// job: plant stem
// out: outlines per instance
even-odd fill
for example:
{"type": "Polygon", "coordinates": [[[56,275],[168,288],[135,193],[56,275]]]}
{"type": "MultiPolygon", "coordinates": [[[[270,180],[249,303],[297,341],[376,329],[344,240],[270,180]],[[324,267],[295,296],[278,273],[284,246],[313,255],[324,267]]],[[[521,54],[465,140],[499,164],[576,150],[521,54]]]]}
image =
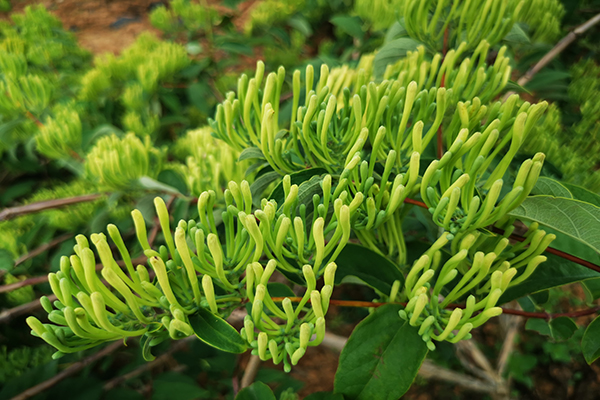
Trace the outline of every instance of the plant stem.
{"type": "Polygon", "coordinates": [[[41,393],[66,378],[73,375],[98,360],[112,353],[124,345],[123,341],[116,341],[103,349],[80,361],[73,364],[55,376],[30,388],[16,396],[11,400],[24,400],[41,393]]]}
{"type": "Polygon", "coordinates": [[[562,39],[540,60],[520,78],[517,82],[520,86],[523,86],[529,82],[533,77],[536,74],[581,35],[600,21],[600,13],[599,13],[587,21],[570,32],[562,39]]]}
{"type": "MultiPolygon", "coordinates": [[[[505,308],[503,308],[503,313],[507,314],[520,316],[528,318],[539,318],[548,320],[560,317],[569,317],[574,318],[594,314],[600,312],[600,306],[596,306],[591,308],[577,311],[561,313],[531,312],[527,312],[520,310],[505,308]]],[[[372,307],[374,308],[382,306],[386,304],[400,304],[405,306],[407,303],[370,302],[366,301],[338,300],[332,299],[328,302],[332,305],[347,307],[360,307],[367,308],[372,307]]],[[[447,308],[464,308],[464,305],[456,304],[449,304],[447,308]]],[[[282,302],[285,297],[272,297],[273,302],[282,302]]],[[[289,299],[293,302],[300,302],[301,298],[299,297],[290,297],[289,299]]]]}
{"type": "Polygon", "coordinates": [[[49,249],[73,237],[73,234],[67,233],[56,238],[51,241],[40,246],[28,253],[20,257],[16,260],[14,265],[15,267],[20,264],[26,261],[39,255],[49,249]]]}
{"type": "Polygon", "coordinates": [[[86,195],[78,196],[67,198],[57,199],[38,202],[21,206],[18,206],[4,209],[0,213],[0,221],[8,220],[19,216],[42,211],[49,209],[57,208],[74,204],[96,200],[105,195],[102,194],[88,194],[86,195]]]}

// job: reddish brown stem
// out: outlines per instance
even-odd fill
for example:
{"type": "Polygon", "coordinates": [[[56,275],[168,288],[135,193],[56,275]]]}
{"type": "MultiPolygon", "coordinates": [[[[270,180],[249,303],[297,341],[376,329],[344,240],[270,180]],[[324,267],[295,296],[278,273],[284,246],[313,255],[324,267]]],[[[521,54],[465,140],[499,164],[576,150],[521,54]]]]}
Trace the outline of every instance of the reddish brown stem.
{"type": "MultiPolygon", "coordinates": [[[[529,312],[513,309],[503,308],[503,313],[531,318],[539,318],[548,320],[560,317],[567,317],[574,318],[594,314],[600,312],[600,306],[596,306],[588,309],[571,312],[559,313],[529,312]]],[[[365,301],[339,300],[330,300],[331,305],[346,307],[351,307],[376,308],[386,304],[399,304],[404,306],[408,303],[369,302],[365,301]]],[[[447,308],[464,308],[464,305],[456,304],[449,304],[447,308]]],[[[303,299],[300,297],[292,297],[288,298],[293,302],[299,302],[303,299]]],[[[284,297],[274,297],[271,299],[275,302],[279,302],[283,301],[284,297]]]]}
{"type": "Polygon", "coordinates": [[[35,257],[49,249],[73,237],[73,234],[67,233],[56,238],[51,241],[40,246],[28,253],[18,258],[15,262],[15,266],[16,266],[30,259],[35,257]]]}

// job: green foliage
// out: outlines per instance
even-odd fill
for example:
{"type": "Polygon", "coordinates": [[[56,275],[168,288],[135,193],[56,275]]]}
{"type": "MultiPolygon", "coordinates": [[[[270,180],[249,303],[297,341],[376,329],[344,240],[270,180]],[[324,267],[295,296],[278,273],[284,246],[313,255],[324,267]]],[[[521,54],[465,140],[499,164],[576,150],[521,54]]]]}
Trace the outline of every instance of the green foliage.
{"type": "Polygon", "coordinates": [[[9,351],[4,345],[0,349],[0,382],[4,383],[19,376],[28,370],[44,364],[50,361],[53,350],[48,346],[26,347],[20,347],[9,351]]]}
{"type": "MultiPolygon", "coordinates": [[[[594,226],[585,225],[598,217],[593,161],[581,162],[596,143],[588,138],[597,125],[597,72],[591,63],[574,66],[570,97],[581,106],[581,118],[570,128],[576,158],[563,150],[569,141],[551,134],[563,132],[558,105],[523,100],[516,94],[500,100],[516,65],[512,58],[558,36],[562,7],[557,1],[379,1],[375,2],[267,1],[253,3],[237,33],[230,14],[222,15],[204,2],[176,0],[151,12],[151,22],[175,42],[144,34],[119,56],[97,56],[93,65],[54,18],[38,7],[1,26],[0,90],[8,94],[0,100],[1,161],[12,191],[0,197],[2,204],[25,203],[103,192],[97,200],[0,223],[0,243],[7,282],[47,268],[31,261],[13,271],[13,260],[59,231],[88,232],[75,238],[74,254],[67,256],[71,242],[46,257],[54,268],[47,281],[57,300],[39,300],[47,315],[26,318],[32,332],[57,350],[54,357],[81,352],[110,341],[139,339],[138,359],[152,360],[164,342],[194,335],[207,345],[200,358],[211,360],[210,351],[241,353],[248,349],[262,360],[280,364],[288,373],[311,347],[323,343],[334,288],[343,282],[366,284],[375,301],[390,303],[374,310],[356,328],[341,356],[333,393],[314,394],[313,398],[397,398],[407,392],[427,352],[471,337],[472,331],[502,313],[502,303],[519,298],[543,302],[542,290],[585,280],[589,299],[596,299],[595,271],[545,253],[551,242],[587,259],[594,256],[570,236],[598,250],[594,226]],[[548,173],[547,156],[566,178],[585,187],[539,177],[548,173]],[[265,57],[251,74],[240,61],[261,51],[265,57]],[[226,321],[235,310],[247,310],[240,332],[226,321]],[[518,227],[525,234],[521,241],[510,240],[518,227]],[[146,229],[156,215],[160,230],[146,229]],[[319,47],[317,59],[305,59],[319,47]],[[101,229],[108,221],[107,233],[90,233],[101,229]],[[134,207],[131,220],[123,214],[134,207]],[[57,37],[72,45],[57,45],[57,37]]],[[[194,378],[167,373],[156,378],[153,397],[166,399],[177,389],[182,398],[219,397],[230,384],[222,375],[207,391],[196,386],[194,378]]],[[[568,342],[582,331],[567,317],[529,323],[528,327],[568,342]]],[[[588,362],[598,357],[595,321],[583,337],[582,350],[588,362]]],[[[237,398],[277,398],[265,384],[257,383],[239,392],[237,398]]],[[[8,293],[7,300],[20,304],[33,298],[29,287],[8,293]]],[[[215,356],[217,371],[234,371],[232,356],[215,356]]],[[[282,399],[297,398],[288,384],[274,391],[282,399]]],[[[207,371],[194,360],[185,359],[193,374],[207,371]]],[[[523,374],[535,366],[526,355],[520,364],[523,374]]]]}

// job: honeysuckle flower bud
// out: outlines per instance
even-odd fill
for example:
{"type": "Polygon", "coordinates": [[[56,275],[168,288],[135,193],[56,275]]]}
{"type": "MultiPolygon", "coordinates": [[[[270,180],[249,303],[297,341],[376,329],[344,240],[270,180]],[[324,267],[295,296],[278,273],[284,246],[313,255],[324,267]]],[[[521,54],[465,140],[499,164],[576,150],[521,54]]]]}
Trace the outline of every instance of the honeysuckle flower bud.
{"type": "Polygon", "coordinates": [[[467,338],[467,336],[472,329],[473,329],[473,325],[470,323],[465,323],[459,330],[456,335],[452,338],[449,338],[448,341],[452,343],[456,343],[463,339],[467,338]]]}
{"type": "Polygon", "coordinates": [[[255,244],[256,248],[255,253],[254,251],[253,261],[258,261],[262,255],[264,244],[264,240],[261,232],[256,222],[256,218],[252,215],[247,215],[245,219],[245,226],[253,240],[255,244]]]}
{"type": "Polygon", "coordinates": [[[333,291],[333,287],[329,285],[324,285],[321,290],[321,293],[322,305],[324,313],[327,313],[329,305],[329,302],[333,291]]]}
{"type": "Polygon", "coordinates": [[[212,313],[216,314],[218,313],[218,309],[214,292],[214,287],[212,279],[209,275],[204,275],[202,278],[202,287],[204,292],[205,298],[209,306],[212,313]]]}
{"type": "Polygon", "coordinates": [[[198,278],[190,255],[190,251],[186,241],[185,232],[181,227],[177,227],[175,234],[175,244],[180,256],[186,270],[187,276],[190,282],[193,291],[195,303],[199,305],[201,300],[201,296],[198,283],[198,278]]]}
{"type": "Polygon", "coordinates": [[[312,334],[312,330],[311,326],[307,323],[303,323],[300,327],[299,342],[300,348],[304,348],[305,350],[308,345],[310,338],[312,334]]]}
{"type": "Polygon", "coordinates": [[[186,323],[177,319],[172,319],[169,326],[169,331],[171,338],[178,339],[183,337],[187,337],[193,335],[194,333],[193,329],[186,323]]]}
{"type": "Polygon", "coordinates": [[[418,332],[419,335],[422,336],[426,333],[431,325],[435,322],[436,318],[432,315],[431,315],[426,318],[425,319],[421,325],[418,332]]]}
{"type": "Polygon", "coordinates": [[[473,328],[476,328],[480,326],[486,322],[491,318],[498,316],[503,313],[502,312],[502,308],[498,307],[493,307],[484,311],[474,318],[473,318],[471,322],[473,326],[473,328]]]}
{"type": "Polygon", "coordinates": [[[316,290],[312,290],[311,293],[310,297],[311,301],[312,309],[314,313],[317,318],[322,317],[324,317],[324,310],[322,304],[321,298],[321,294],[316,290]]]}
{"type": "Polygon", "coordinates": [[[173,304],[181,307],[172,290],[170,285],[169,280],[167,273],[166,266],[162,259],[155,257],[151,257],[149,260],[155,272],[160,285],[163,292],[170,304],[173,304]]]}
{"type": "Polygon", "coordinates": [[[255,298],[252,305],[252,310],[251,314],[252,318],[255,323],[256,326],[260,328],[261,324],[261,317],[263,310],[263,301],[260,299],[255,297],[255,298]]]}
{"type": "Polygon", "coordinates": [[[156,197],[154,200],[154,204],[162,231],[164,235],[164,238],[172,258],[176,257],[175,256],[175,248],[172,235],[171,236],[169,217],[168,211],[166,205],[164,201],[161,197],[156,197]]]}
{"type": "Polygon", "coordinates": [[[254,324],[252,320],[252,316],[246,315],[244,319],[244,326],[246,337],[245,337],[248,343],[252,343],[254,340],[254,324]]]}
{"type": "Polygon", "coordinates": [[[427,295],[423,293],[424,294],[419,294],[415,303],[414,307],[413,314],[410,319],[409,322],[411,326],[417,326],[417,321],[424,309],[428,301],[428,297],[427,295]]]}
{"type": "Polygon", "coordinates": [[[432,269],[428,269],[430,270],[425,271],[417,281],[414,286],[414,288],[409,297],[413,297],[414,296],[414,292],[419,288],[424,287],[425,283],[429,282],[434,275],[435,275],[435,271],[432,269]]]}
{"type": "Polygon", "coordinates": [[[267,355],[268,343],[268,337],[266,333],[264,332],[259,332],[257,342],[258,354],[260,359],[264,361],[268,359],[267,355]]]}
{"type": "Polygon", "coordinates": [[[305,354],[306,350],[305,348],[300,347],[293,353],[291,357],[291,361],[292,365],[296,365],[303,356],[305,354]]]}
{"type": "Polygon", "coordinates": [[[273,339],[270,339],[268,343],[268,349],[271,354],[273,362],[276,366],[280,362],[283,354],[280,355],[277,342],[273,339]]]}
{"type": "Polygon", "coordinates": [[[323,230],[324,228],[324,219],[320,217],[314,221],[312,232],[312,236],[314,240],[315,248],[315,257],[314,266],[315,272],[318,272],[320,266],[323,260],[324,256],[325,243],[323,230]]]}

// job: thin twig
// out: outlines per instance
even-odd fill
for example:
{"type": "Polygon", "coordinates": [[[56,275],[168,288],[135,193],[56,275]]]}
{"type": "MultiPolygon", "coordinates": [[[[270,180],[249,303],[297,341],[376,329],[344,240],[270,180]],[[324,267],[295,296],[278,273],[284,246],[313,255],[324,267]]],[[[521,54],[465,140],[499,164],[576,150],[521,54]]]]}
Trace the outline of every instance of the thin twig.
{"type": "Polygon", "coordinates": [[[21,206],[18,206],[4,209],[0,213],[0,221],[8,220],[18,216],[43,211],[49,209],[57,208],[83,202],[95,201],[105,195],[101,194],[88,194],[86,195],[72,197],[38,202],[21,206]]]}
{"type": "MultiPolygon", "coordinates": [[[[29,314],[34,311],[40,308],[41,306],[39,299],[36,299],[30,302],[4,311],[0,315],[0,323],[9,322],[13,318],[25,314],[29,314]]],[[[46,296],[51,302],[57,300],[57,298],[54,294],[46,296]]]]}
{"type": "Polygon", "coordinates": [[[513,351],[515,343],[515,338],[521,327],[521,324],[523,320],[514,315],[506,315],[502,317],[504,318],[508,327],[498,359],[496,368],[498,376],[502,377],[504,375],[507,365],[508,360],[510,355],[513,351]]]}
{"type": "Polygon", "coordinates": [[[176,341],[169,349],[169,350],[152,361],[143,364],[139,367],[128,373],[117,377],[107,382],[103,387],[106,392],[120,385],[129,380],[155,368],[167,362],[171,359],[172,354],[184,348],[191,340],[196,339],[196,336],[192,336],[176,341]]]}
{"type": "MultiPolygon", "coordinates": [[[[506,314],[520,316],[530,318],[536,318],[549,320],[560,317],[567,317],[574,318],[594,314],[600,312],[600,306],[596,306],[591,308],[577,311],[558,313],[534,312],[527,312],[520,310],[507,308],[503,308],[503,313],[506,314]]],[[[349,307],[376,308],[388,304],[395,304],[406,305],[406,303],[371,302],[365,301],[342,300],[330,299],[329,304],[336,306],[349,307]]],[[[462,304],[449,304],[447,308],[463,308],[466,306],[462,304]]],[[[282,302],[286,297],[272,297],[273,302],[282,302]]],[[[299,302],[303,299],[300,297],[288,297],[293,302],[299,302]]],[[[310,303],[310,299],[307,301],[310,303]]]]}
{"type": "Polygon", "coordinates": [[[82,360],[73,364],[55,376],[39,384],[34,386],[14,397],[12,400],[24,400],[32,397],[51,387],[64,379],[75,374],[96,361],[112,353],[123,346],[123,341],[118,341],[109,345],[101,350],[82,360]]]}
{"type": "Polygon", "coordinates": [[[73,237],[73,234],[67,233],[56,238],[47,243],[40,246],[28,253],[18,258],[15,262],[15,267],[20,264],[30,259],[35,257],[49,249],[73,237]]]}
{"type": "Polygon", "coordinates": [[[241,388],[249,387],[253,382],[255,378],[261,363],[259,356],[255,355],[251,355],[250,359],[247,365],[240,383],[241,388]]]}
{"type": "Polygon", "coordinates": [[[533,77],[536,74],[580,36],[600,21],[600,14],[597,14],[586,22],[570,32],[562,39],[540,60],[520,78],[517,82],[520,86],[523,86],[529,82],[533,77]]]}

